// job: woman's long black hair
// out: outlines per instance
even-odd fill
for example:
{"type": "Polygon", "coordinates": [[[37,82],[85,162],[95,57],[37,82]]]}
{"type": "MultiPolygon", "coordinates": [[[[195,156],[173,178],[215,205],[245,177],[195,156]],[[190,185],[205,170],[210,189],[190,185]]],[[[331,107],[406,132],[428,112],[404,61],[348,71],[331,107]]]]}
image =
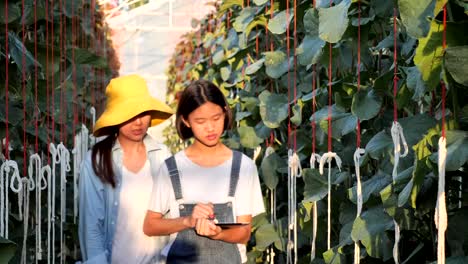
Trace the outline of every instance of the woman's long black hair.
{"type": "Polygon", "coordinates": [[[113,169],[112,149],[117,139],[118,131],[118,127],[110,127],[111,133],[104,139],[96,143],[92,148],[91,156],[92,162],[92,167],[95,173],[100,180],[104,183],[109,183],[114,189],[116,184],[115,173],[113,169]]]}

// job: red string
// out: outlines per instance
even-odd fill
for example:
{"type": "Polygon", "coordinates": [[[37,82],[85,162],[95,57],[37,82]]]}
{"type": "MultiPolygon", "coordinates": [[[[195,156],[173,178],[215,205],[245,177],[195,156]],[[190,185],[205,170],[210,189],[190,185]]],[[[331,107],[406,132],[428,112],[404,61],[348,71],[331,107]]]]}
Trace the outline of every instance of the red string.
{"type": "MultiPolygon", "coordinates": [[[[51,40],[51,63],[52,67],[51,82],[52,86],[51,87],[51,122],[52,128],[51,135],[52,133],[51,142],[55,142],[55,92],[54,69],[54,40],[54,18],[52,14],[51,32],[50,36],[51,40]]],[[[51,0],[51,3],[52,11],[53,13],[54,1],[55,0],[51,0]]]]}
{"type": "MultiPolygon", "coordinates": [[[[46,107],[48,110],[50,105],[49,102],[49,90],[50,86],[49,77],[49,52],[50,54],[49,45],[49,13],[49,1],[45,1],[46,17],[47,17],[46,22],[46,107]]],[[[50,119],[52,112],[48,112],[50,113],[46,116],[46,124],[47,130],[46,128],[47,138],[47,148],[49,151],[49,146],[51,141],[50,138],[50,134],[49,129],[51,128],[50,119]]],[[[47,163],[50,164],[50,153],[51,152],[47,151],[47,163]]]]}
{"type": "MultiPolygon", "coordinates": [[[[25,49],[26,41],[26,35],[25,20],[21,18],[22,28],[22,45],[23,43],[22,50],[22,90],[23,112],[23,176],[27,176],[26,164],[27,166],[27,152],[26,131],[27,127],[26,116],[26,64],[26,47],[25,49]]],[[[24,9],[25,11],[25,5],[24,0],[22,0],[22,18],[26,17],[25,16],[24,9]]]]}
{"type": "MultiPolygon", "coordinates": [[[[274,40],[269,38],[269,34],[268,23],[266,25],[266,50],[268,50],[273,51],[274,47],[273,41],[274,40]]],[[[270,132],[269,144],[267,140],[267,145],[269,146],[273,146],[275,139],[274,132],[272,129],[270,132]]],[[[269,9],[270,16],[270,20],[273,19],[274,13],[273,14],[274,1],[272,0],[270,0],[270,11],[269,9]]],[[[273,83],[270,78],[270,83],[269,81],[270,87],[270,93],[273,93],[273,83]]]]}
{"type": "Polygon", "coordinates": [[[77,85],[76,69],[75,58],[75,49],[77,45],[77,38],[74,36],[77,36],[76,32],[77,30],[76,25],[77,27],[77,23],[74,12],[75,12],[74,5],[74,1],[71,1],[72,23],[72,33],[73,39],[71,53],[72,51],[72,76],[73,86],[72,90],[73,94],[73,99],[75,100],[72,100],[73,106],[73,120],[72,127],[73,139],[75,136],[76,126],[78,123],[78,113],[77,104],[75,103],[74,102],[77,97],[76,87],[77,85]]]}
{"type": "MultiPolygon", "coordinates": [[[[315,96],[316,84],[316,64],[313,64],[312,69],[312,96],[313,94],[312,101],[312,117],[313,117],[311,122],[312,130],[312,153],[316,153],[316,127],[315,116],[314,116],[316,109],[316,100],[315,96]]],[[[316,5],[315,0],[313,0],[312,2],[312,6],[315,10],[316,5]]]]}
{"type": "MultiPolygon", "coordinates": [[[[39,146],[38,139],[38,121],[39,117],[38,104],[38,65],[36,62],[34,65],[34,97],[35,95],[34,102],[35,110],[34,108],[35,120],[35,153],[38,153],[39,146]]],[[[34,5],[34,22],[35,20],[34,27],[34,57],[37,62],[38,55],[37,42],[38,42],[37,35],[37,5],[34,5]]]]}
{"type": "Polygon", "coordinates": [[[5,153],[4,153],[6,160],[9,160],[9,105],[9,53],[8,22],[8,0],[5,0],[5,15],[4,13],[5,19],[5,126],[6,130],[5,141],[5,153]]]}
{"type": "Polygon", "coordinates": [[[397,51],[397,10],[398,9],[394,8],[393,22],[394,44],[394,52],[393,56],[394,66],[393,90],[393,104],[394,104],[393,108],[394,114],[393,112],[394,118],[394,122],[396,122],[398,118],[397,111],[398,105],[397,107],[397,102],[396,97],[397,99],[398,81],[398,72],[397,51]]]}
{"type": "Polygon", "coordinates": [[[289,25],[290,27],[289,20],[289,0],[287,0],[286,3],[286,20],[287,24],[286,35],[286,46],[287,52],[288,68],[287,79],[288,99],[288,144],[290,148],[291,146],[290,138],[291,134],[291,130],[292,131],[290,118],[291,116],[290,104],[291,100],[290,81],[290,59],[289,61],[290,55],[290,42],[289,25]]]}
{"type": "MultiPolygon", "coordinates": [[[[332,122],[332,45],[333,44],[329,43],[329,56],[328,77],[328,151],[331,152],[332,150],[332,122]]],[[[331,0],[330,1],[330,8],[332,5],[333,1],[331,0]]]]}
{"type": "MultiPolygon", "coordinates": [[[[361,4],[360,0],[358,0],[358,51],[357,58],[358,62],[357,63],[357,87],[358,93],[360,90],[360,81],[361,75],[360,77],[361,59],[361,4]]],[[[359,149],[361,145],[361,135],[360,120],[358,117],[357,122],[357,132],[356,145],[359,149]]]]}
{"type": "MultiPolygon", "coordinates": [[[[81,117],[81,123],[85,125],[86,123],[86,116],[85,112],[86,106],[85,96],[87,88],[86,85],[83,90],[82,100],[81,117]]],[[[80,35],[81,37],[80,42],[81,48],[85,48],[86,46],[86,36],[84,31],[82,30],[80,30],[81,34],[80,35]]],[[[82,0],[82,4],[81,2],[82,8],[82,16],[83,18],[86,17],[86,9],[84,8],[85,4],[84,5],[84,0],[82,0]]],[[[85,66],[83,69],[84,74],[86,75],[87,73],[87,69],[85,66]]]]}
{"type": "MultiPolygon", "coordinates": [[[[64,23],[62,14],[60,14],[59,17],[59,59],[60,57],[59,64],[59,77],[60,97],[60,101],[59,105],[60,113],[60,142],[64,142],[64,131],[63,127],[64,121],[63,103],[64,99],[63,91],[64,85],[64,65],[63,61],[64,56],[63,54],[64,44],[63,35],[62,37],[63,31],[63,23],[64,23]]],[[[59,10],[63,10],[62,7],[62,2],[63,1],[59,0],[59,10]]]]}
{"type": "Polygon", "coordinates": [[[62,125],[61,129],[62,129],[63,138],[62,140],[63,144],[67,145],[67,131],[66,127],[67,117],[68,116],[67,111],[68,111],[67,106],[67,101],[66,103],[67,95],[66,93],[67,89],[66,83],[67,63],[67,49],[66,45],[67,43],[65,40],[67,25],[67,19],[65,15],[66,14],[62,14],[63,18],[62,37],[64,40],[62,41],[63,47],[63,65],[62,92],[62,107],[63,112],[61,112],[61,116],[63,116],[62,125]]]}
{"type": "MultiPolygon", "coordinates": [[[[294,30],[293,34],[294,46],[294,71],[293,75],[294,89],[294,105],[296,105],[297,101],[297,77],[296,72],[297,74],[297,53],[296,55],[297,44],[297,4],[296,0],[294,0],[294,30]]],[[[296,133],[294,133],[294,151],[298,150],[297,149],[297,140],[296,133]]]]}
{"type": "MultiPolygon", "coordinates": [[[[92,0],[91,3],[91,8],[90,12],[91,14],[91,18],[93,29],[94,34],[96,34],[97,28],[96,30],[95,17],[95,0],[92,0]]],[[[93,80],[91,83],[90,81],[91,97],[92,106],[96,107],[95,92],[96,86],[95,88],[96,78],[93,78],[93,80]]],[[[93,66],[92,70],[91,70],[94,76],[96,75],[96,70],[93,66]]],[[[91,41],[90,45],[94,48],[96,43],[93,41],[91,41]]]]}
{"type": "MultiPolygon", "coordinates": [[[[445,138],[446,136],[446,113],[445,109],[446,99],[446,88],[445,84],[443,80],[441,80],[441,84],[442,102],[442,137],[445,138]]],[[[444,5],[443,12],[443,36],[442,43],[443,49],[445,52],[446,46],[446,41],[447,21],[447,9],[446,5],[444,5]]]]}

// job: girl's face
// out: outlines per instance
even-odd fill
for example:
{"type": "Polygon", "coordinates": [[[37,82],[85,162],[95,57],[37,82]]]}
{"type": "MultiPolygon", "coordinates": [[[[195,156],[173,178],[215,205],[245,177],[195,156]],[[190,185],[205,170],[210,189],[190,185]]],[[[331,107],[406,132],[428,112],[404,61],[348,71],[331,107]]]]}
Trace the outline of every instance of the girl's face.
{"type": "Polygon", "coordinates": [[[151,120],[151,116],[149,112],[144,112],[127,121],[120,125],[119,130],[119,139],[127,140],[135,142],[140,142],[145,136],[151,120]]]}
{"type": "Polygon", "coordinates": [[[221,136],[224,131],[224,126],[225,114],[222,108],[218,105],[211,102],[206,102],[197,108],[189,114],[187,120],[183,119],[183,121],[187,127],[191,128],[195,139],[204,145],[209,147],[214,146],[218,143],[221,136]]]}

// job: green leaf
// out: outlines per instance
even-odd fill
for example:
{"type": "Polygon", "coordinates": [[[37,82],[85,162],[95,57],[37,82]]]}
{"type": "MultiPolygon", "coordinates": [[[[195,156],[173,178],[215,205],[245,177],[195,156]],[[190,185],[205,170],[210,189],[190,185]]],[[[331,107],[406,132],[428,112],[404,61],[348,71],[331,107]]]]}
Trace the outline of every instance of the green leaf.
{"type": "Polygon", "coordinates": [[[431,170],[427,167],[426,163],[429,157],[425,157],[425,158],[418,160],[415,161],[415,169],[414,169],[411,181],[413,182],[413,184],[411,192],[411,206],[416,209],[417,207],[417,197],[424,181],[424,179],[426,176],[431,170]]]}
{"type": "Polygon", "coordinates": [[[237,122],[243,120],[243,119],[252,115],[252,113],[247,111],[248,112],[238,112],[236,113],[236,117],[235,119],[237,122]]]}
{"type": "Polygon", "coordinates": [[[237,128],[240,137],[240,141],[241,145],[247,148],[254,149],[260,144],[264,141],[263,140],[257,136],[253,127],[241,126],[237,128]]]}
{"type": "Polygon", "coordinates": [[[306,12],[303,19],[304,27],[306,31],[307,35],[314,37],[318,37],[319,33],[319,18],[317,9],[313,8],[309,8],[306,12]]]}
{"type": "MultiPolygon", "coordinates": [[[[86,49],[80,48],[74,48],[75,56],[75,60],[76,64],[88,64],[97,68],[103,68],[107,67],[107,63],[106,59],[95,54],[91,52],[86,49]]],[[[66,53],[70,52],[71,54],[71,50],[70,50],[66,53]]]]}
{"type": "MultiPolygon", "coordinates": [[[[20,124],[20,123],[23,119],[23,112],[21,109],[14,106],[10,103],[8,109],[8,123],[13,126],[16,126],[20,124]]],[[[6,122],[6,111],[4,100],[0,101],[0,109],[2,109],[2,111],[0,111],[0,120],[2,123],[6,122]]]]}
{"type": "Polygon", "coordinates": [[[351,3],[350,0],[344,0],[339,4],[329,8],[319,8],[319,35],[322,40],[332,43],[336,43],[340,41],[349,24],[349,20],[347,15],[348,9],[351,3]]]}
{"type": "MultiPolygon", "coordinates": [[[[465,131],[455,131],[451,130],[446,132],[447,144],[446,171],[456,171],[460,169],[468,160],[468,133],[465,131]]],[[[438,163],[438,152],[435,152],[430,158],[434,163],[438,163]]],[[[438,149],[438,145],[434,146],[438,149]]]]}
{"type": "Polygon", "coordinates": [[[212,62],[216,65],[218,65],[222,63],[225,59],[225,53],[223,48],[219,47],[218,48],[214,53],[212,57],[212,62]]]}
{"type": "MultiPolygon", "coordinates": [[[[447,258],[446,257],[445,263],[448,264],[464,264],[468,263],[468,256],[452,256],[447,258]]],[[[435,262],[429,263],[432,264],[437,264],[437,261],[433,261],[435,262]]]]}
{"type": "Polygon", "coordinates": [[[23,44],[21,40],[13,33],[9,31],[8,35],[9,45],[9,55],[12,57],[21,73],[27,73],[31,74],[34,70],[36,63],[40,67],[42,67],[35,59],[33,55],[23,44]],[[23,59],[24,61],[26,63],[23,63],[23,59]]]}
{"type": "Polygon", "coordinates": [[[256,246],[258,249],[263,251],[270,245],[281,240],[273,225],[269,223],[260,226],[255,233],[256,246]]]}
{"type": "Polygon", "coordinates": [[[292,107],[293,116],[290,119],[293,124],[297,126],[299,126],[302,122],[302,107],[303,105],[301,101],[299,99],[298,104],[297,104],[292,107]]]}
{"type": "Polygon", "coordinates": [[[243,109],[246,109],[253,114],[253,113],[257,112],[257,108],[259,103],[259,99],[255,97],[245,97],[241,98],[241,101],[243,109]]]}
{"type": "Polygon", "coordinates": [[[430,22],[427,18],[433,16],[434,9],[435,5],[434,6],[435,0],[398,0],[398,4],[400,15],[402,22],[405,26],[409,35],[415,38],[420,38],[424,37],[428,34],[430,27],[430,22]]]}
{"type": "Polygon", "coordinates": [[[276,189],[277,183],[278,185],[279,178],[277,170],[279,165],[283,163],[282,160],[276,152],[273,152],[273,153],[265,157],[262,161],[261,166],[260,168],[263,181],[267,187],[271,190],[272,190],[276,189]]]}
{"type": "MultiPolygon", "coordinates": [[[[433,90],[438,84],[440,80],[441,67],[443,51],[442,45],[443,29],[443,25],[434,19],[431,23],[431,28],[429,34],[424,38],[420,38],[418,47],[416,48],[416,52],[414,58],[414,64],[418,67],[429,90],[433,90]]],[[[463,38],[459,37],[462,31],[462,24],[449,23],[446,33],[447,43],[448,46],[456,46],[463,45],[463,38]]]]}
{"type": "Polygon", "coordinates": [[[416,114],[418,115],[411,116],[404,118],[399,119],[399,123],[400,123],[408,145],[410,147],[418,143],[423,137],[423,132],[428,130],[434,127],[437,123],[435,119],[431,116],[427,114],[416,114]]]}
{"type": "MultiPolygon", "coordinates": [[[[337,138],[341,138],[342,136],[354,131],[357,123],[357,118],[350,113],[345,112],[344,109],[336,105],[333,105],[331,113],[332,123],[332,137],[337,138]]],[[[324,131],[328,131],[328,107],[324,107],[317,111],[311,116],[310,120],[316,120],[324,131]]]]}
{"type": "Polygon", "coordinates": [[[243,6],[243,0],[226,0],[222,2],[222,4],[219,9],[220,11],[220,13],[224,13],[229,9],[236,7],[234,6],[239,6],[239,7],[243,6]]]}
{"type": "Polygon", "coordinates": [[[223,41],[221,45],[226,51],[234,48],[238,45],[238,41],[239,41],[238,35],[235,29],[231,28],[229,31],[227,36],[223,41]]]}
{"type": "Polygon", "coordinates": [[[264,5],[266,3],[270,1],[268,0],[254,0],[252,1],[256,4],[254,5],[260,6],[264,5]]]}
{"type": "MultiPolygon", "coordinates": [[[[8,3],[8,23],[10,23],[21,17],[21,13],[22,13],[20,5],[22,3],[18,2],[14,2],[10,1],[8,3]]],[[[3,2],[0,4],[0,22],[3,26],[5,23],[5,1],[1,1],[3,2]]],[[[3,30],[2,32],[2,36],[4,34],[3,30]]]]}
{"type": "Polygon", "coordinates": [[[368,254],[375,258],[380,258],[385,261],[391,258],[392,254],[392,244],[384,231],[392,230],[394,226],[393,219],[385,213],[382,207],[374,207],[366,211],[354,221],[353,228],[351,234],[352,239],[355,241],[360,241],[365,247],[368,254]]]}
{"type": "Polygon", "coordinates": [[[418,67],[414,66],[412,67],[403,67],[403,70],[406,72],[407,76],[406,82],[407,86],[411,91],[413,94],[412,100],[416,101],[420,100],[424,95],[426,92],[427,88],[422,78],[421,72],[419,71],[418,67]]]}
{"type": "Polygon", "coordinates": [[[302,175],[304,182],[304,201],[309,202],[318,201],[322,199],[327,195],[328,191],[328,183],[326,178],[319,173],[318,169],[313,169],[305,168],[302,175]]]}
{"type": "Polygon", "coordinates": [[[248,7],[244,7],[246,8],[243,8],[239,15],[235,17],[235,21],[233,23],[233,28],[238,32],[242,32],[246,29],[250,22],[252,22],[255,16],[256,10],[256,8],[248,7]]]}
{"type": "Polygon", "coordinates": [[[454,79],[457,82],[464,85],[464,86],[468,86],[468,46],[460,46],[456,47],[447,47],[445,55],[445,60],[444,64],[448,71],[454,79]]]}
{"type": "Polygon", "coordinates": [[[380,111],[382,104],[382,98],[375,93],[373,89],[367,90],[362,89],[358,91],[358,92],[354,94],[351,109],[352,113],[358,117],[362,121],[371,119],[375,117],[380,111]]]}
{"type": "Polygon", "coordinates": [[[220,69],[221,75],[222,80],[226,82],[227,81],[229,80],[231,73],[231,71],[229,67],[223,67],[220,69]]]}
{"type": "Polygon", "coordinates": [[[263,58],[261,59],[260,59],[254,63],[248,66],[245,71],[245,74],[250,75],[251,75],[257,72],[263,66],[265,59],[263,58]]]}
{"type": "Polygon", "coordinates": [[[267,127],[272,128],[276,128],[280,126],[280,123],[288,117],[288,103],[287,99],[284,95],[278,94],[272,94],[268,91],[264,90],[259,96],[260,102],[260,114],[263,121],[267,127]]]}
{"type": "Polygon", "coordinates": [[[284,52],[280,51],[275,51],[271,52],[265,52],[265,59],[264,64],[266,68],[266,74],[272,78],[277,79],[287,72],[288,71],[291,64],[291,58],[287,58],[286,54],[284,52]]]}
{"type": "Polygon", "coordinates": [[[0,237],[0,263],[10,263],[8,262],[12,259],[16,252],[17,246],[14,242],[9,240],[2,237],[0,237]]]}
{"type": "Polygon", "coordinates": [[[306,66],[312,64],[316,64],[320,59],[322,54],[322,50],[325,45],[325,41],[324,41],[318,37],[314,37],[307,35],[306,35],[303,40],[301,44],[297,47],[296,53],[298,56],[298,60],[300,65],[306,66]]]}
{"type": "Polygon", "coordinates": [[[391,137],[383,130],[382,131],[374,135],[371,139],[367,144],[365,148],[367,153],[373,158],[375,159],[379,159],[380,158],[387,153],[389,148],[393,147],[393,142],[391,137]]]}
{"type": "MultiPolygon", "coordinates": [[[[362,193],[363,203],[366,203],[372,194],[376,195],[379,194],[382,189],[390,183],[391,183],[391,180],[389,176],[381,173],[380,173],[373,176],[369,179],[363,182],[362,183],[362,193]]],[[[348,189],[348,196],[351,201],[356,204],[357,204],[357,195],[356,186],[351,187],[353,188],[348,189]]]]}
{"type": "Polygon", "coordinates": [[[411,179],[406,186],[404,188],[398,195],[398,207],[403,207],[407,202],[410,197],[413,186],[413,182],[411,179]]]}
{"type": "Polygon", "coordinates": [[[277,14],[271,19],[269,20],[268,24],[268,28],[273,34],[277,34],[277,35],[285,33],[288,26],[293,18],[293,10],[289,8],[289,13],[288,13],[284,10],[277,14]]]}
{"type": "Polygon", "coordinates": [[[323,253],[323,256],[325,263],[330,264],[342,264],[346,263],[346,256],[343,254],[339,252],[341,251],[337,248],[335,247],[328,250],[323,253]]]}

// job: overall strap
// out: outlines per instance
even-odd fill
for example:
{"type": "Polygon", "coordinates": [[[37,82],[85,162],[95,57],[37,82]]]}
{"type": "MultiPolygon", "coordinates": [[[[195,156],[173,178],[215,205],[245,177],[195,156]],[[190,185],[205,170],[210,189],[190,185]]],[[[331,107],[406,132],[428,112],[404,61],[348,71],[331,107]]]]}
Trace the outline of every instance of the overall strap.
{"type": "Polygon", "coordinates": [[[242,153],[238,151],[233,150],[233,159],[231,168],[231,172],[229,188],[229,192],[228,196],[230,197],[234,197],[236,191],[237,185],[239,178],[240,169],[242,157],[242,153]]]}
{"type": "Polygon", "coordinates": [[[166,165],[169,173],[172,184],[175,197],[176,201],[182,199],[182,192],[179,173],[174,155],[165,160],[166,165]]]}

